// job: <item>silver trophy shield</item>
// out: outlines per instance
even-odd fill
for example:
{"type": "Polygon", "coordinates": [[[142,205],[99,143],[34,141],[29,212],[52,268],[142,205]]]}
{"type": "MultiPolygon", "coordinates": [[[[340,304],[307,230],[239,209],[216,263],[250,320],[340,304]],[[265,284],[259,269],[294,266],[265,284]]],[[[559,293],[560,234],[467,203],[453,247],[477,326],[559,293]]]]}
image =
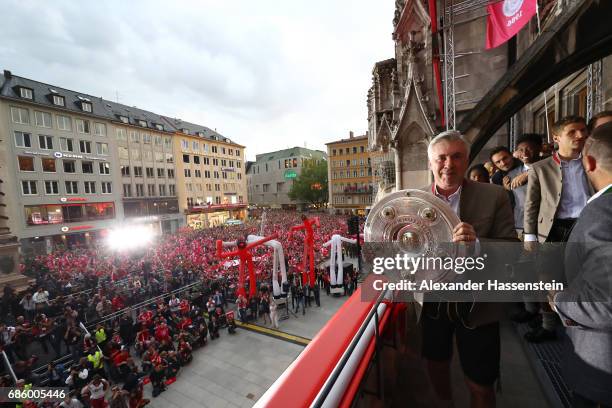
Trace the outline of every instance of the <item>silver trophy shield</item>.
{"type": "MultiPolygon", "coordinates": [[[[374,205],[367,218],[364,229],[364,239],[370,253],[365,252],[365,256],[387,257],[406,256],[410,258],[414,257],[445,259],[459,256],[457,246],[452,244],[452,232],[455,226],[460,223],[459,218],[448,204],[430,193],[419,190],[408,189],[389,194],[374,205]]],[[[441,268],[435,262],[431,262],[427,267],[420,268],[416,273],[404,270],[399,271],[402,279],[441,281],[451,278],[452,271],[441,268]]]]}

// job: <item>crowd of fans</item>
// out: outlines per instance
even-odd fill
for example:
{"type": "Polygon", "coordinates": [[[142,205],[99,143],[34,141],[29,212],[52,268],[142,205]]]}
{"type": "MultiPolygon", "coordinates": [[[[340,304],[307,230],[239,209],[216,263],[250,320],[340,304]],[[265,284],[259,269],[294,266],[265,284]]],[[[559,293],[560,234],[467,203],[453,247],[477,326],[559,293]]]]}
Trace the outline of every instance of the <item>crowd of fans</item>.
{"type": "MultiPolygon", "coordinates": [[[[303,237],[298,233],[288,240],[287,233],[291,226],[302,223],[298,212],[268,210],[265,216],[242,225],[217,227],[204,230],[182,230],[174,235],[162,238],[151,247],[131,252],[110,251],[101,243],[98,247],[63,250],[23,261],[21,271],[35,280],[29,291],[17,294],[8,285],[4,290],[1,305],[0,344],[18,381],[17,386],[26,388],[41,385],[70,387],[71,394],[59,407],[102,406],[107,402],[113,407],[139,407],[148,403],[143,397],[143,384],[151,382],[155,397],[175,380],[180,368],[191,361],[193,350],[219,338],[222,330],[235,331],[234,312],[228,309],[228,302],[235,302],[237,315],[242,321],[263,319],[263,323],[278,327],[280,307],[269,289],[272,266],[271,250],[264,247],[254,249],[254,259],[258,282],[258,294],[250,298],[236,296],[239,269],[235,263],[220,261],[215,257],[215,240],[232,241],[250,234],[278,234],[284,247],[289,280],[284,289],[289,295],[294,313],[309,306],[312,298],[320,306],[319,287],[328,287],[326,274],[319,271],[316,285],[311,288],[302,286],[296,275],[303,255],[303,237]]],[[[317,249],[335,233],[346,235],[346,219],[318,212],[322,226],[314,230],[316,265],[329,255],[317,249]]],[[[3,362],[5,375],[0,385],[12,384],[8,368],[3,362]]],[[[346,283],[347,292],[357,285],[354,273],[346,283]]],[[[49,403],[29,406],[54,406],[49,403]]]]}
{"type": "MultiPolygon", "coordinates": [[[[489,161],[473,165],[468,171],[468,178],[475,181],[500,185],[508,192],[513,209],[516,231],[520,240],[526,242],[539,240],[534,234],[525,233],[525,220],[529,218],[541,219],[543,212],[539,207],[539,202],[534,198],[531,202],[527,202],[528,192],[529,172],[534,164],[549,157],[554,154],[560,156],[559,143],[568,151],[577,150],[579,159],[584,141],[595,128],[612,120],[612,111],[604,111],[595,115],[588,124],[584,118],[577,116],[570,116],[563,118],[553,125],[551,132],[553,136],[552,140],[545,140],[545,135],[535,134],[523,134],[517,139],[513,151],[505,146],[497,146],[489,153],[489,161]],[[532,216],[526,218],[525,213],[530,210],[532,216]],[[579,144],[579,149],[571,144],[579,144]]],[[[558,316],[545,304],[541,305],[528,301],[513,317],[516,322],[529,324],[532,329],[525,334],[525,338],[528,342],[539,343],[557,339],[556,328],[559,324],[558,316]]],[[[551,215],[555,221],[547,237],[540,236],[540,242],[563,242],[567,239],[579,213],[587,202],[573,203],[559,202],[551,215]],[[562,215],[568,211],[561,206],[572,207],[574,214],[570,217],[562,215]],[[556,229],[562,221],[570,226],[556,229]],[[566,231],[561,234],[555,233],[559,229],[566,231]]],[[[586,177],[578,175],[575,180],[564,179],[562,188],[570,189],[565,184],[570,182],[576,184],[576,189],[585,189],[584,196],[588,198],[590,191],[588,191],[586,177]]],[[[584,173],[580,163],[578,170],[584,173]]],[[[560,158],[559,163],[568,159],[560,158]]],[[[545,188],[539,186],[537,192],[545,188]]],[[[546,191],[540,194],[551,193],[546,191]]]]}

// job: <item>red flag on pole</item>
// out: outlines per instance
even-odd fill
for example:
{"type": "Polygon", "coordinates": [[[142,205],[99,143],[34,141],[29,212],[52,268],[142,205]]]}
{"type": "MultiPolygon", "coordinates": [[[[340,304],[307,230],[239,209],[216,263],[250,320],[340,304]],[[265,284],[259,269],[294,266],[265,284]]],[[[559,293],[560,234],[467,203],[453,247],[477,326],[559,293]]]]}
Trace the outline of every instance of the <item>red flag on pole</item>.
{"type": "Polygon", "coordinates": [[[487,7],[488,12],[487,23],[486,49],[494,48],[506,42],[521,30],[537,12],[537,0],[505,0],[492,2],[487,7]]]}

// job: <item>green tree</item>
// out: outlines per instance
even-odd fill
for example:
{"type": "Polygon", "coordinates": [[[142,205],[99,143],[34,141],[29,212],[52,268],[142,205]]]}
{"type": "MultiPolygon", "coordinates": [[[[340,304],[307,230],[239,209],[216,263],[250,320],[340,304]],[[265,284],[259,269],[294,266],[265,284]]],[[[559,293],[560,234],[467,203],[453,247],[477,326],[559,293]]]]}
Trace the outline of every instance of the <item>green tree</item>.
{"type": "Polygon", "coordinates": [[[318,207],[324,206],[328,199],[327,161],[321,159],[320,161],[306,162],[300,176],[296,178],[288,194],[290,199],[299,202],[306,202],[314,205],[318,207]]]}

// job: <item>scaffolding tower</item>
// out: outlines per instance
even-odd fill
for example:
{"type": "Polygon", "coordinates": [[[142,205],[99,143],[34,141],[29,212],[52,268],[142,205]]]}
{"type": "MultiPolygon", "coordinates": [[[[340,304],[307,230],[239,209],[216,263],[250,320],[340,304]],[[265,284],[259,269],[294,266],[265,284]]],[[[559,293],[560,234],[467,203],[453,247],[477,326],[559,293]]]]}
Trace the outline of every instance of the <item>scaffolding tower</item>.
{"type": "Polygon", "coordinates": [[[455,81],[455,63],[454,31],[453,0],[444,0],[443,28],[444,38],[444,55],[443,59],[444,63],[444,106],[446,122],[446,130],[456,129],[455,81]]]}
{"type": "Polygon", "coordinates": [[[447,130],[456,129],[456,114],[457,106],[478,102],[481,98],[469,98],[457,99],[458,95],[466,94],[470,92],[466,90],[458,91],[456,87],[456,80],[470,76],[469,72],[461,75],[456,75],[455,68],[455,61],[459,58],[468,57],[482,52],[480,51],[461,51],[457,52],[454,35],[456,26],[473,20],[479,18],[486,16],[486,7],[492,0],[467,0],[460,2],[453,0],[442,0],[443,10],[442,18],[443,52],[441,59],[443,62],[443,76],[442,80],[443,84],[444,110],[447,130]],[[460,20],[456,17],[477,11],[481,11],[482,13],[460,20]]]}
{"type": "Polygon", "coordinates": [[[586,120],[588,121],[597,113],[603,110],[603,100],[602,87],[603,67],[602,60],[601,60],[589,65],[587,69],[587,87],[586,120]]]}

